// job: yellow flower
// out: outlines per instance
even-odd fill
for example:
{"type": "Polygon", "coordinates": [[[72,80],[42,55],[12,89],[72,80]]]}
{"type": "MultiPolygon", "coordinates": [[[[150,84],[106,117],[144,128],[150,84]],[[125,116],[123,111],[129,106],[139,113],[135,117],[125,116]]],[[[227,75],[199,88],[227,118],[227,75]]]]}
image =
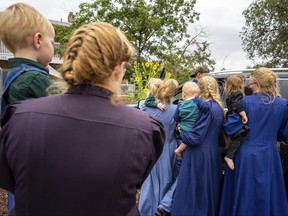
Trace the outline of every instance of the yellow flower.
{"type": "Polygon", "coordinates": [[[154,65],[153,68],[153,70],[156,70],[157,69],[157,65],[154,65]]]}
{"type": "Polygon", "coordinates": [[[136,82],[140,82],[142,79],[142,77],[138,76],[136,76],[135,79],[136,82]]]}
{"type": "Polygon", "coordinates": [[[148,63],[147,61],[145,64],[146,67],[149,67],[150,65],[149,61],[148,63]]]}
{"type": "Polygon", "coordinates": [[[142,91],[146,94],[148,93],[148,88],[146,88],[142,91]]]}
{"type": "Polygon", "coordinates": [[[169,72],[167,72],[165,76],[165,78],[169,78],[168,79],[173,75],[169,72]]]}

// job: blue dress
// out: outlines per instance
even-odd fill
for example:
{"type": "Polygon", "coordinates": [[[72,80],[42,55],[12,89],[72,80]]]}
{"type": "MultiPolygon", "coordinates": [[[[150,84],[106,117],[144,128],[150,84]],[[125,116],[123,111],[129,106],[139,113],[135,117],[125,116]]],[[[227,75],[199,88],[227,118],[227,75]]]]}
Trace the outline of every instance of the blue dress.
{"type": "Polygon", "coordinates": [[[152,116],[159,120],[163,124],[165,132],[165,142],[162,154],[152,169],[150,173],[144,182],[141,188],[139,205],[139,209],[141,216],[153,216],[157,209],[159,207],[163,209],[168,212],[172,211],[171,210],[172,202],[172,198],[175,191],[177,175],[179,167],[176,164],[176,156],[174,151],[177,147],[177,143],[174,134],[176,123],[173,118],[174,113],[177,107],[176,105],[168,104],[165,112],[164,112],[157,108],[152,108],[144,107],[143,110],[147,112],[152,116]]]}
{"type": "Polygon", "coordinates": [[[272,104],[268,104],[267,95],[261,94],[254,94],[243,98],[242,102],[248,117],[248,124],[250,129],[234,158],[235,170],[233,171],[226,167],[219,215],[224,216],[242,215],[265,216],[283,216],[288,215],[288,208],[284,182],[283,175],[279,153],[277,147],[277,137],[287,139],[288,134],[286,125],[286,134],[280,133],[285,130],[285,123],[287,124],[288,107],[285,99],[277,97],[272,104]]]}
{"type": "Polygon", "coordinates": [[[221,171],[221,159],[219,147],[219,138],[223,122],[223,112],[219,105],[214,100],[210,100],[205,103],[208,103],[210,107],[210,111],[201,113],[199,118],[196,122],[191,132],[182,132],[180,135],[183,141],[187,145],[182,162],[178,178],[172,211],[172,216],[212,216],[217,214],[218,204],[220,191],[221,171]]]}

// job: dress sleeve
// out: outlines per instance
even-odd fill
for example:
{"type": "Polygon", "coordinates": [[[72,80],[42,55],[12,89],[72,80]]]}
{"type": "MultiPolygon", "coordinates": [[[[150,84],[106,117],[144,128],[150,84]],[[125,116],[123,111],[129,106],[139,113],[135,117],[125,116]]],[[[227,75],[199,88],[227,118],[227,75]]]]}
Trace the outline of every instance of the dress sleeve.
{"type": "Polygon", "coordinates": [[[180,122],[181,120],[179,114],[179,105],[178,105],[173,116],[173,117],[176,122],[180,122]]]}
{"type": "Polygon", "coordinates": [[[283,121],[283,123],[280,130],[278,134],[278,140],[281,141],[288,142],[288,100],[287,102],[286,115],[283,121]]]}
{"type": "Polygon", "coordinates": [[[197,105],[198,107],[201,111],[202,112],[206,112],[210,111],[210,107],[208,102],[204,101],[198,97],[194,97],[196,98],[192,99],[197,105]]]}
{"type": "Polygon", "coordinates": [[[194,147],[199,146],[203,141],[207,135],[208,130],[211,119],[211,111],[207,111],[209,112],[202,112],[196,122],[194,126],[190,132],[182,132],[181,131],[180,136],[184,144],[194,147]]]}

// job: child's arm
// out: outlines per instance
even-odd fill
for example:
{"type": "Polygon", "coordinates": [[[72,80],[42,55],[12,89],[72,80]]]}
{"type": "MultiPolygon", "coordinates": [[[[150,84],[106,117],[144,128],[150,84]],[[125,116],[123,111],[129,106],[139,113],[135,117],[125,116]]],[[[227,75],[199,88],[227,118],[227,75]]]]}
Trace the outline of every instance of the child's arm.
{"type": "Polygon", "coordinates": [[[157,108],[157,104],[158,104],[156,101],[155,97],[151,94],[149,94],[149,95],[145,100],[144,104],[146,105],[144,106],[155,108],[157,108]]]}
{"type": "Polygon", "coordinates": [[[146,99],[144,103],[145,105],[145,106],[154,108],[158,108],[163,111],[166,110],[166,105],[156,101],[155,97],[151,94],[149,94],[149,95],[146,99]]]}
{"type": "Polygon", "coordinates": [[[247,124],[248,122],[248,118],[245,111],[244,110],[242,103],[243,95],[241,92],[237,92],[237,94],[233,95],[233,97],[232,102],[233,100],[232,106],[233,110],[235,110],[242,118],[242,122],[243,124],[247,124]]]}

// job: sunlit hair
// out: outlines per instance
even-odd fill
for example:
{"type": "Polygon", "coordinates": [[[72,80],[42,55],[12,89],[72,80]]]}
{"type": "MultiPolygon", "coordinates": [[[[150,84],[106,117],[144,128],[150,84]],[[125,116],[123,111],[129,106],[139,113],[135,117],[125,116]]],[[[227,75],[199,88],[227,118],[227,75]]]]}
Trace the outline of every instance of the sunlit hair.
{"type": "Polygon", "coordinates": [[[232,94],[230,93],[239,92],[243,92],[244,83],[244,79],[243,79],[238,76],[234,75],[231,75],[227,77],[225,81],[225,90],[229,96],[230,95],[232,94]]]}
{"type": "Polygon", "coordinates": [[[53,28],[51,24],[48,19],[44,17],[41,13],[31,6],[23,3],[17,3],[8,7],[7,9],[0,13],[0,40],[4,43],[5,47],[13,53],[20,48],[24,48],[29,46],[28,37],[31,37],[38,32],[43,34],[49,28],[53,28]]]}
{"type": "Polygon", "coordinates": [[[174,79],[165,79],[161,84],[157,92],[156,97],[162,103],[167,104],[171,104],[173,96],[177,92],[179,83],[174,79]]]}
{"type": "Polygon", "coordinates": [[[197,84],[193,82],[189,81],[185,83],[184,84],[182,89],[182,93],[183,91],[188,97],[196,95],[199,95],[200,91],[200,90],[197,84]]]}
{"type": "MultiPolygon", "coordinates": [[[[93,22],[95,23],[86,24],[74,31],[68,43],[64,56],[64,61],[59,70],[62,74],[63,79],[70,85],[76,86],[85,84],[94,85],[106,85],[116,66],[124,62],[128,62],[134,53],[133,47],[121,31],[110,24],[103,22],[93,22]]],[[[121,91],[119,84],[119,89],[114,92],[117,96],[121,91]]]]}
{"type": "Polygon", "coordinates": [[[163,81],[159,78],[151,78],[148,82],[148,89],[149,91],[152,95],[156,95],[157,91],[159,88],[162,82],[163,81]]]}
{"type": "Polygon", "coordinates": [[[203,100],[213,99],[214,100],[218,103],[224,114],[224,108],[221,100],[220,97],[218,84],[215,78],[211,76],[206,76],[204,77],[203,77],[199,80],[198,85],[200,89],[200,95],[203,100]]]}
{"type": "Polygon", "coordinates": [[[263,67],[256,69],[255,71],[250,74],[250,82],[254,82],[258,84],[260,87],[259,91],[257,92],[266,93],[273,96],[280,96],[279,86],[277,78],[278,78],[277,74],[275,73],[271,70],[267,68],[263,67]]]}

